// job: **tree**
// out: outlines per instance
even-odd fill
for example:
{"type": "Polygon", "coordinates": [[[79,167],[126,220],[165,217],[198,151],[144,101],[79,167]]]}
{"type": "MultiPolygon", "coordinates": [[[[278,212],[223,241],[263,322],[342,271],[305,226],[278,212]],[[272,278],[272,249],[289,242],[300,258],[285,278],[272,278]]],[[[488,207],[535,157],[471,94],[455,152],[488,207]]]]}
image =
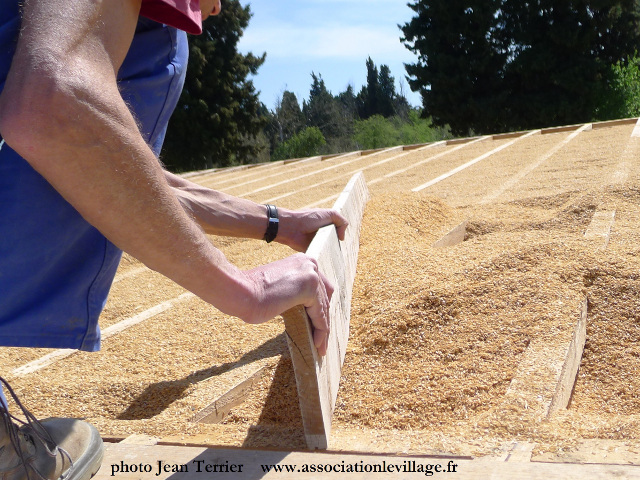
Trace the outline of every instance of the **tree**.
{"type": "Polygon", "coordinates": [[[612,76],[610,84],[611,94],[607,96],[601,105],[598,118],[603,119],[628,118],[640,116],[640,59],[636,53],[632,56],[625,61],[620,61],[611,67],[612,72],[612,76]]]}
{"type": "Polygon", "coordinates": [[[261,105],[252,81],[248,79],[249,74],[255,75],[265,59],[265,55],[257,57],[250,53],[246,55],[240,54],[237,49],[238,42],[251,17],[249,6],[243,8],[238,0],[227,0],[221,14],[204,23],[202,36],[190,36],[190,56],[185,86],[178,105],[169,126],[162,155],[163,160],[171,170],[181,171],[248,162],[259,153],[265,143],[253,141],[266,123],[266,118],[258,114],[261,105]]]}
{"type": "Polygon", "coordinates": [[[386,65],[382,64],[380,68],[378,83],[379,87],[378,94],[378,113],[384,117],[389,117],[395,114],[395,101],[396,97],[395,84],[395,80],[393,76],[391,76],[390,68],[386,65]]]}
{"type": "Polygon", "coordinates": [[[281,100],[279,100],[275,110],[275,119],[277,123],[279,140],[280,143],[284,142],[300,131],[305,126],[305,119],[295,94],[289,91],[284,91],[281,100]]]}
{"type": "Polygon", "coordinates": [[[610,65],[632,53],[638,41],[638,21],[636,0],[537,0],[526,2],[515,0],[418,0],[409,5],[417,15],[402,28],[404,45],[418,55],[418,62],[406,66],[411,88],[421,93],[426,115],[431,115],[437,125],[449,124],[456,134],[465,134],[471,129],[479,133],[486,133],[588,121],[592,119],[607,88],[610,65]]]}
{"type": "Polygon", "coordinates": [[[319,154],[321,149],[326,143],[324,136],[318,127],[309,127],[296,134],[286,141],[277,147],[271,159],[276,160],[307,157],[319,154]]]}
{"type": "Polygon", "coordinates": [[[519,2],[505,1],[500,14],[501,24],[505,25],[503,42],[509,45],[514,54],[506,64],[504,73],[505,87],[509,93],[509,113],[511,121],[519,128],[533,128],[543,126],[575,123],[593,120],[605,92],[612,64],[627,57],[637,46],[637,19],[634,8],[635,0],[604,2],[600,0],[539,0],[531,2],[519,2]]]}
{"type": "Polygon", "coordinates": [[[332,143],[342,138],[350,135],[351,129],[351,120],[343,114],[343,108],[340,101],[333,96],[327,89],[321,75],[312,74],[312,83],[308,102],[303,102],[303,111],[306,121],[307,127],[318,127],[321,132],[328,143],[332,143]]]}
{"type": "Polygon", "coordinates": [[[466,134],[472,128],[481,131],[501,130],[502,120],[499,110],[492,108],[493,103],[505,103],[500,99],[502,90],[501,73],[508,54],[496,42],[495,34],[498,28],[498,12],[503,0],[418,0],[408,6],[417,14],[410,22],[401,27],[404,36],[402,40],[407,48],[418,55],[417,63],[406,65],[410,86],[413,91],[419,91],[423,99],[424,115],[431,116],[437,125],[450,125],[455,134],[466,134]]]}
{"type": "Polygon", "coordinates": [[[403,108],[402,102],[398,100],[395,89],[395,79],[391,75],[390,68],[386,65],[382,65],[379,70],[370,57],[366,60],[367,76],[367,85],[362,87],[357,99],[358,114],[361,119],[366,119],[374,115],[380,115],[386,118],[398,113],[396,106],[403,108]]]}

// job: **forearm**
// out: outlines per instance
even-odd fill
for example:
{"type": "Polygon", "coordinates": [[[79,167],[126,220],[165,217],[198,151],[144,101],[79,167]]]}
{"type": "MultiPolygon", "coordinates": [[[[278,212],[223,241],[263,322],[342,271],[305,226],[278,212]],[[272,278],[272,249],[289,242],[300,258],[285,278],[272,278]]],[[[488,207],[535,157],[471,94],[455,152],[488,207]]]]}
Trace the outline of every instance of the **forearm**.
{"type": "MultiPolygon", "coordinates": [[[[127,49],[108,45],[111,35],[124,37],[124,43],[135,27],[137,14],[133,6],[127,23],[108,22],[124,31],[100,31],[100,22],[106,23],[109,12],[121,9],[106,5],[105,11],[95,12],[92,1],[73,8],[75,15],[64,16],[57,8],[48,9],[41,2],[29,1],[25,10],[23,32],[0,102],[0,130],[6,142],[22,156],[87,220],[115,244],[227,313],[250,319],[256,296],[254,284],[219,252],[185,213],[165,178],[157,160],[140,135],[135,122],[118,92],[114,75],[127,49]],[[78,18],[95,19],[95,24],[75,33],[63,22],[78,18]],[[106,47],[116,53],[107,56],[106,47]],[[59,14],[63,17],[48,19],[59,14]]],[[[60,8],[70,7],[68,2],[60,2],[60,8]]]]}
{"type": "Polygon", "coordinates": [[[266,207],[251,201],[233,196],[198,185],[170,172],[165,172],[165,177],[172,188],[184,210],[198,223],[207,234],[236,237],[259,239],[263,238],[267,225],[266,207]]]}
{"type": "MultiPolygon", "coordinates": [[[[258,239],[264,238],[268,223],[266,206],[203,187],[169,172],[164,172],[168,181],[186,212],[209,234],[258,239]]],[[[275,241],[286,245],[298,251],[305,251],[318,229],[326,225],[332,224],[336,226],[339,238],[343,239],[348,223],[344,217],[334,210],[322,209],[291,210],[278,207],[279,227],[275,241]]]]}

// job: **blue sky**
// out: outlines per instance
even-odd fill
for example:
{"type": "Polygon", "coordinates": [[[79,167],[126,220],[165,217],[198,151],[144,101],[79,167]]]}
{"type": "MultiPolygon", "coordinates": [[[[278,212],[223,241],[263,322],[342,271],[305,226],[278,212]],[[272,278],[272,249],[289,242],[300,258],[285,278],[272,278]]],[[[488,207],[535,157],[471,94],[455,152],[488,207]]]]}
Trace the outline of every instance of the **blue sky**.
{"type": "Polygon", "coordinates": [[[328,89],[335,95],[345,90],[348,84],[353,84],[356,94],[366,82],[366,60],[369,55],[378,67],[383,64],[388,65],[396,81],[396,90],[399,91],[402,82],[405,94],[412,105],[420,106],[419,95],[410,91],[405,75],[404,63],[414,63],[417,59],[400,41],[401,32],[398,26],[407,23],[414,15],[405,0],[242,0],[243,5],[249,4],[253,15],[238,48],[243,54],[250,51],[257,55],[266,52],[266,61],[253,79],[256,89],[260,91],[260,99],[270,109],[274,109],[277,100],[285,89],[294,92],[302,106],[303,99],[307,99],[312,80],[311,71],[321,75],[328,89]]]}

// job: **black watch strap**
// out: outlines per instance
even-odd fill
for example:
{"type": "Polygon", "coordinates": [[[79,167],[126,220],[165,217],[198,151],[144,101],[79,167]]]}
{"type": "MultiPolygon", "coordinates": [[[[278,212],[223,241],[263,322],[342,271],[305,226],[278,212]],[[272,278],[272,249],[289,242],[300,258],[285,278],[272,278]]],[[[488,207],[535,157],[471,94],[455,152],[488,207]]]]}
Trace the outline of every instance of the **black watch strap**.
{"type": "Polygon", "coordinates": [[[278,232],[279,222],[278,213],[277,208],[273,205],[266,204],[267,211],[268,223],[266,231],[264,236],[264,240],[268,243],[272,242],[276,237],[278,232]]]}

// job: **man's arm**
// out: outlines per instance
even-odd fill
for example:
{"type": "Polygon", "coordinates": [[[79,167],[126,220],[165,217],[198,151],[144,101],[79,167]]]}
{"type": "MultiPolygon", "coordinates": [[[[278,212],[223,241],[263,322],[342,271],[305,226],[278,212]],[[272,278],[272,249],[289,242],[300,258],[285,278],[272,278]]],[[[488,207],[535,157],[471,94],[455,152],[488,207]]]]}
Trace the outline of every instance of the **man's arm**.
{"type": "MultiPolygon", "coordinates": [[[[263,238],[267,225],[266,207],[249,200],[239,198],[198,185],[172,173],[165,172],[168,183],[173,187],[177,197],[185,210],[193,217],[208,234],[259,239],[263,238]]],[[[285,244],[298,251],[304,252],[319,228],[333,223],[336,227],[339,239],[343,240],[348,221],[335,210],[321,209],[292,210],[279,208],[279,229],[275,241],[285,244]]]]}
{"type": "Polygon", "coordinates": [[[118,246],[225,312],[249,322],[265,321],[297,304],[305,305],[317,330],[316,345],[323,354],[329,326],[327,286],[318,272],[316,263],[302,254],[243,273],[225,259],[184,211],[157,160],[140,135],[134,120],[118,92],[116,74],[130,46],[137,20],[141,0],[27,0],[24,5],[22,29],[13,61],[0,101],[0,131],[7,143],[29,162],[87,220],[118,246]]]}

